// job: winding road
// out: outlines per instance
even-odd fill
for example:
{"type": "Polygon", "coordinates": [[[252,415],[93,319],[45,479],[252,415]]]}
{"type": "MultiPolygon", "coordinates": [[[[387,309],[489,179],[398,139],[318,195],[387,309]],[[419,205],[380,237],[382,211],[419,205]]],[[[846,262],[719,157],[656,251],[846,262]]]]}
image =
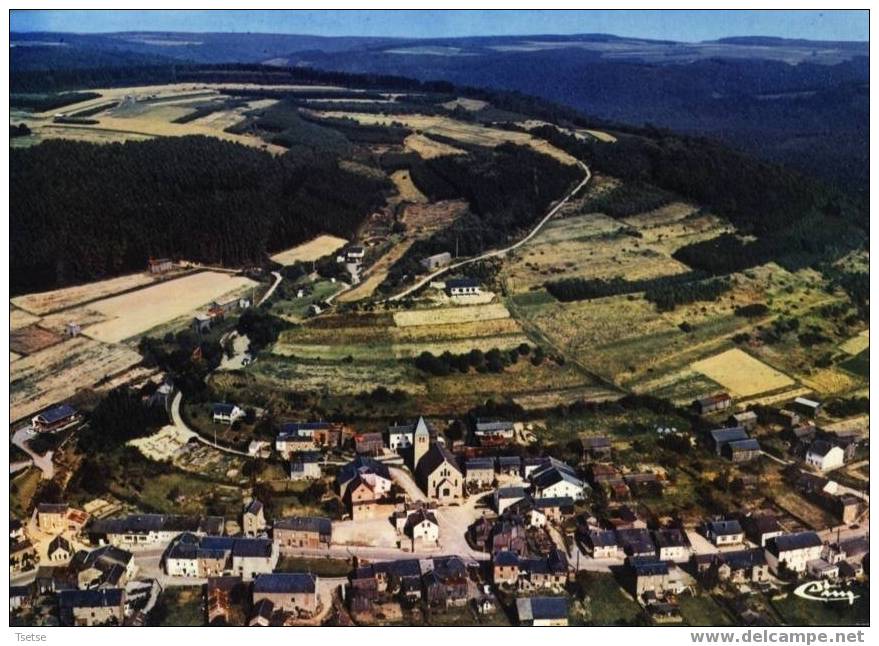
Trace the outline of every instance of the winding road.
{"type": "Polygon", "coordinates": [[[585,178],[563,198],[555,204],[526,237],[507,247],[487,252],[475,257],[453,263],[435,271],[425,277],[403,291],[387,299],[389,301],[398,301],[421,288],[439,276],[458,268],[489,258],[502,256],[522,246],[536,236],[548,221],[557,214],[564,205],[591,180],[592,175],[590,170],[584,162],[578,160],[578,163],[585,173],[585,178]]]}

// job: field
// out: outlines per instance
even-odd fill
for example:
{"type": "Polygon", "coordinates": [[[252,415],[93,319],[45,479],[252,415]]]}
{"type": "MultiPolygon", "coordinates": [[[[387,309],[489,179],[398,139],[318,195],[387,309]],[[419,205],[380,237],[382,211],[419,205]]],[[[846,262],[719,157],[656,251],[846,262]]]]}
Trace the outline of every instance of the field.
{"type": "Polygon", "coordinates": [[[693,369],[703,374],[714,381],[724,386],[733,396],[746,397],[787,387],[794,383],[791,378],[763,363],[739,349],[732,349],[715,356],[696,362],[692,365],[693,369]]]}
{"type": "Polygon", "coordinates": [[[429,201],[418,189],[415,185],[410,176],[409,171],[405,170],[399,170],[392,173],[390,177],[394,184],[399,194],[400,200],[415,203],[425,203],[429,201]]]}
{"type": "Polygon", "coordinates": [[[869,348],[869,331],[868,329],[840,344],[839,348],[846,353],[854,356],[869,348]]]}
{"type": "Polygon", "coordinates": [[[28,326],[39,321],[39,317],[35,316],[15,307],[10,307],[10,317],[9,321],[11,330],[14,330],[28,326]]]}
{"type": "Polygon", "coordinates": [[[256,284],[249,279],[218,272],[205,271],[92,303],[87,307],[106,316],[108,320],[88,327],[83,332],[94,339],[108,343],[116,343],[145,332],[164,323],[194,312],[199,308],[225,295],[243,291],[256,284]]]}
{"type": "Polygon", "coordinates": [[[546,154],[567,165],[574,165],[578,162],[574,157],[542,140],[523,132],[502,130],[484,126],[474,123],[458,121],[449,117],[412,114],[379,114],[347,112],[322,111],[314,114],[329,118],[349,118],[368,125],[377,125],[397,122],[410,129],[422,132],[428,135],[433,134],[453,139],[465,144],[493,147],[506,142],[529,146],[542,153],[546,154]]]}
{"type": "Polygon", "coordinates": [[[429,159],[449,155],[465,154],[463,150],[435,140],[420,134],[413,134],[406,137],[404,141],[404,145],[406,149],[416,153],[424,159],[429,159]]]}
{"type": "Polygon", "coordinates": [[[11,299],[13,305],[29,313],[40,316],[88,302],[101,299],[125,291],[148,285],[156,281],[156,277],[147,273],[138,273],[67,288],[15,297],[11,299]]]}
{"type": "Polygon", "coordinates": [[[122,372],[142,361],[138,353],[122,345],[109,345],[83,337],[76,337],[15,361],[11,366],[10,396],[11,420],[17,420],[33,414],[55,403],[69,398],[82,388],[90,387],[111,376],[122,372]]]}
{"type": "Polygon", "coordinates": [[[485,305],[414,310],[396,312],[393,317],[395,325],[399,327],[452,324],[474,322],[509,318],[510,314],[506,307],[500,303],[493,303],[485,305]]]}
{"type": "Polygon", "coordinates": [[[274,255],[270,258],[275,262],[284,265],[291,265],[297,262],[304,262],[313,261],[333,253],[347,244],[347,240],[335,236],[327,235],[321,235],[314,239],[274,255]]]}
{"type": "Polygon", "coordinates": [[[25,355],[29,355],[62,341],[63,337],[58,334],[37,325],[28,325],[30,326],[12,329],[9,336],[10,349],[18,354],[25,355]]]}

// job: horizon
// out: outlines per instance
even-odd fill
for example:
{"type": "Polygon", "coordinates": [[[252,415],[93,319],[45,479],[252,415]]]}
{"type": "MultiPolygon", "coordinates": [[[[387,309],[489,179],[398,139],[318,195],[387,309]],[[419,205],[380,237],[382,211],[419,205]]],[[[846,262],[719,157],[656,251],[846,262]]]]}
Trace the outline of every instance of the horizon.
{"type": "Polygon", "coordinates": [[[813,11],[807,10],[584,10],[281,10],[129,10],[112,12],[99,10],[13,10],[10,15],[10,34],[41,33],[65,33],[103,35],[124,32],[218,33],[324,37],[329,38],[389,38],[415,40],[479,37],[503,37],[609,35],[624,38],[695,43],[727,38],[756,37],[835,42],[869,42],[869,13],[865,10],[813,11]]]}

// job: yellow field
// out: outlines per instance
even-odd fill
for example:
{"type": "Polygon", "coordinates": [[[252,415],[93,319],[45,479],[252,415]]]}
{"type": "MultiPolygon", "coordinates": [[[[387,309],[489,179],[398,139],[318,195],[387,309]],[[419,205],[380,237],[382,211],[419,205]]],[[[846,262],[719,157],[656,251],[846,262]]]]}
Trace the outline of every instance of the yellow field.
{"type": "Polygon", "coordinates": [[[368,125],[377,125],[393,121],[401,123],[405,127],[430,135],[434,134],[475,145],[494,147],[506,142],[529,146],[542,153],[550,156],[567,165],[574,165],[578,163],[574,157],[542,140],[534,137],[527,133],[497,129],[474,123],[464,122],[441,116],[388,114],[389,115],[333,111],[315,112],[319,116],[331,118],[349,118],[368,125]]]}
{"type": "Polygon", "coordinates": [[[599,140],[606,143],[614,143],[618,140],[613,136],[603,131],[593,130],[588,129],[584,131],[599,140]]]}
{"type": "Polygon", "coordinates": [[[16,361],[10,365],[10,416],[13,421],[33,414],[40,410],[74,395],[79,389],[91,387],[100,381],[123,371],[140,362],[141,358],[137,352],[123,345],[110,345],[80,336],[63,342],[16,361]]]}
{"type": "Polygon", "coordinates": [[[447,144],[439,142],[419,134],[413,134],[406,137],[404,141],[405,148],[418,154],[424,159],[430,159],[442,156],[449,155],[465,154],[465,151],[447,144]]]}
{"type": "Polygon", "coordinates": [[[29,325],[39,322],[40,318],[15,307],[10,307],[10,329],[13,330],[26,327],[29,325]]]}
{"type": "Polygon", "coordinates": [[[869,347],[869,329],[866,329],[856,336],[849,339],[840,345],[839,348],[843,351],[851,355],[855,355],[858,354],[869,347]]]}
{"type": "Polygon", "coordinates": [[[398,170],[391,174],[390,177],[394,184],[399,194],[401,200],[414,203],[427,203],[429,200],[419,190],[412,181],[408,170],[398,170]]]}
{"type": "Polygon", "coordinates": [[[794,381],[782,373],[752,357],[740,349],[736,348],[692,364],[692,368],[727,388],[733,396],[746,397],[794,385],[794,381]]]}
{"type": "Polygon", "coordinates": [[[336,251],[347,244],[347,240],[335,236],[327,235],[321,235],[309,241],[292,248],[271,256],[273,261],[283,265],[291,265],[297,262],[306,262],[315,260],[332,253],[336,251]]]}
{"type": "Polygon", "coordinates": [[[20,296],[11,299],[12,303],[19,308],[35,315],[44,315],[85,302],[102,298],[127,290],[148,285],[155,281],[157,277],[144,272],[66,288],[20,296]]]}
{"type": "Polygon", "coordinates": [[[380,284],[385,280],[391,267],[409,250],[417,238],[411,237],[395,244],[369,268],[368,275],[363,278],[360,283],[337,298],[338,302],[351,302],[367,298],[372,295],[380,284]]]}
{"type": "Polygon", "coordinates": [[[844,371],[833,368],[827,368],[825,369],[819,369],[809,376],[801,378],[802,383],[820,395],[831,396],[846,394],[850,391],[858,386],[862,383],[844,371]]]}
{"type": "Polygon", "coordinates": [[[88,307],[107,316],[108,320],[85,328],[83,333],[92,338],[109,343],[116,343],[132,337],[179,317],[192,313],[222,296],[254,286],[255,282],[246,278],[218,272],[206,271],[92,303],[88,307]]]}
{"type": "Polygon", "coordinates": [[[399,327],[464,323],[478,321],[509,318],[510,314],[506,307],[500,303],[493,303],[484,305],[443,308],[419,310],[401,311],[394,313],[394,322],[399,327]]]}

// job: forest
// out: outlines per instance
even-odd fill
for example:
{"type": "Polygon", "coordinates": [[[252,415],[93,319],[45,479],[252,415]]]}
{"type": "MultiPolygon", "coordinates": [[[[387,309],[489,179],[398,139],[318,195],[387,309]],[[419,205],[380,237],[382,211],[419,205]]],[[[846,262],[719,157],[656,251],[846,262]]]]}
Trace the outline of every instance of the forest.
{"type": "Polygon", "coordinates": [[[193,136],[101,145],[69,141],[47,141],[36,147],[10,150],[10,239],[12,295],[50,289],[144,269],[148,257],[164,256],[232,266],[262,262],[266,253],[287,248],[323,232],[349,238],[365,216],[385,199],[387,181],[347,171],[331,159],[320,164],[300,164],[288,154],[277,159],[265,152],[212,138],[193,136]]]}

